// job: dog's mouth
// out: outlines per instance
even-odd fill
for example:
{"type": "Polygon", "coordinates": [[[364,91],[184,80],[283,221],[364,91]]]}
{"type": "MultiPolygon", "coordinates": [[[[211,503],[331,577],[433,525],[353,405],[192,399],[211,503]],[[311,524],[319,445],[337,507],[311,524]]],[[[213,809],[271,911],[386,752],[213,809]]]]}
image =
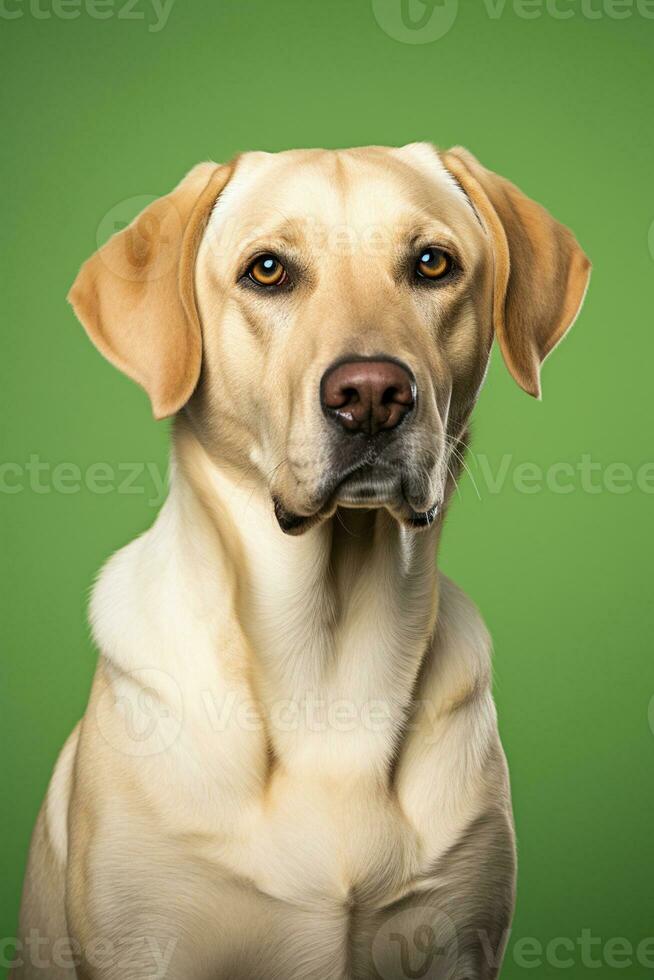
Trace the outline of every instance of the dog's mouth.
{"type": "Polygon", "coordinates": [[[381,505],[393,502],[402,496],[402,474],[397,468],[382,464],[374,464],[366,463],[357,467],[350,473],[340,480],[333,495],[338,503],[355,507],[374,505],[381,505]]]}
{"type": "Polygon", "coordinates": [[[424,501],[426,481],[416,472],[382,461],[371,462],[364,460],[324,481],[318,496],[320,502],[310,514],[299,514],[287,509],[279,496],[273,496],[275,515],[281,529],[288,534],[301,534],[316,523],[333,515],[337,507],[356,508],[386,508],[403,525],[412,529],[426,528],[432,525],[439,515],[440,500],[435,500],[425,506],[424,501]]]}

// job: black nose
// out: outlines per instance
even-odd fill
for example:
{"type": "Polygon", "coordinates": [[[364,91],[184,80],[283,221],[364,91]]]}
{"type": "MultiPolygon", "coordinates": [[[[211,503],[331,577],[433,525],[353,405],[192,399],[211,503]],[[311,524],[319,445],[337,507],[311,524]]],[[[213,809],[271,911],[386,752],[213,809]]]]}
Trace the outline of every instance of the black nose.
{"type": "Polygon", "coordinates": [[[408,369],[394,361],[381,359],[363,359],[338,364],[327,371],[321,380],[321,401],[324,412],[334,418],[347,430],[354,433],[363,432],[369,436],[381,430],[394,429],[415,405],[416,385],[408,369]]]}

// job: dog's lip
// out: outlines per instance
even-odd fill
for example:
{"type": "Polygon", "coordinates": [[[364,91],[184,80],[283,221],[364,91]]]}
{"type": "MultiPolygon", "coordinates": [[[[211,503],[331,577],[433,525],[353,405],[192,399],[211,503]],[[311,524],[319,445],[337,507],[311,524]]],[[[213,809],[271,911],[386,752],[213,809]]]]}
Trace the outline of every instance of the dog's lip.
{"type": "Polygon", "coordinates": [[[372,465],[367,464],[358,468],[339,483],[332,497],[337,503],[347,506],[363,507],[370,506],[374,507],[387,506],[403,523],[413,528],[428,527],[435,521],[439,511],[439,503],[435,502],[424,509],[415,509],[406,488],[404,474],[400,468],[389,464],[380,463],[372,465]],[[354,492],[350,495],[341,493],[348,483],[352,483],[354,492]],[[360,488],[357,493],[357,480],[360,488]],[[372,493],[366,494],[368,488],[372,493]]]}
{"type": "Polygon", "coordinates": [[[403,494],[402,483],[402,472],[396,467],[383,463],[365,463],[356,467],[338,482],[330,496],[338,502],[355,503],[368,501],[381,503],[388,502],[396,499],[403,494]]]}
{"type": "Polygon", "coordinates": [[[302,515],[288,510],[283,503],[279,496],[273,495],[273,504],[275,517],[282,531],[288,534],[297,534],[301,533],[309,527],[319,516],[318,512],[311,515],[302,515]]]}
{"type": "Polygon", "coordinates": [[[288,510],[279,495],[273,495],[274,512],[281,529],[288,534],[300,534],[322,519],[331,515],[339,505],[353,507],[389,507],[401,522],[412,528],[429,527],[436,519],[440,510],[440,501],[429,503],[422,509],[414,505],[406,491],[403,468],[387,461],[363,459],[340,473],[334,475],[324,484],[318,497],[321,502],[309,514],[301,514],[288,510]],[[360,481],[366,489],[366,481],[371,492],[368,496],[364,492],[341,496],[340,492],[350,481],[355,485],[360,481]]]}
{"type": "Polygon", "coordinates": [[[395,486],[394,496],[398,497],[402,495],[402,475],[400,467],[395,464],[374,456],[366,455],[342,470],[331,474],[324,482],[318,496],[322,502],[318,510],[323,510],[341,502],[341,491],[346,490],[349,483],[354,485],[358,482],[367,480],[371,486],[393,482],[395,486]]]}

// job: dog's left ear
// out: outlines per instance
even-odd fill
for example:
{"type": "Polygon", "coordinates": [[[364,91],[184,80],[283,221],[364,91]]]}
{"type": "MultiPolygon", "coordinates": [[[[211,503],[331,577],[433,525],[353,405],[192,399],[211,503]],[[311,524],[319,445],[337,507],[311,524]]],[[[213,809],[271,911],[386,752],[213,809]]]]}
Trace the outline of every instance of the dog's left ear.
{"type": "Polygon", "coordinates": [[[156,419],[173,415],[188,401],[196,386],[201,368],[202,338],[194,291],[194,266],[201,238],[213,205],[231,175],[231,166],[204,162],[193,168],[171,193],[154,201],[126,228],[118,232],[83,265],[67,297],[94,344],[110,362],[142,386],[149,395],[156,419]]]}
{"type": "Polygon", "coordinates": [[[553,219],[549,213],[508,181],[483,167],[473,155],[463,148],[456,147],[441,154],[443,163],[468,196],[492,240],[495,261],[493,311],[495,332],[506,364],[518,384],[533,397],[540,397],[540,369],[543,361],[576,319],[587,288],[591,264],[570,230],[553,219]]]}

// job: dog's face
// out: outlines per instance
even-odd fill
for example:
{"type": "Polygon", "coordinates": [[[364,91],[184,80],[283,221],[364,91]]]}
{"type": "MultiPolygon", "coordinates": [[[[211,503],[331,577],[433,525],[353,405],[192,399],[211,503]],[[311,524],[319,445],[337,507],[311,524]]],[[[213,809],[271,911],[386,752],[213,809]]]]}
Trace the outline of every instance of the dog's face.
{"type": "Polygon", "coordinates": [[[332,512],[337,502],[353,506],[388,506],[400,519],[419,524],[428,521],[442,499],[451,442],[459,433],[481,382],[491,344],[492,251],[470,203],[429,147],[411,147],[400,150],[297,151],[274,155],[254,153],[241,158],[210,219],[197,256],[195,282],[204,342],[204,370],[191,410],[209,432],[208,439],[219,455],[233,447],[236,459],[247,459],[269,483],[280,521],[286,529],[301,529],[309,518],[332,512]]]}
{"type": "Polygon", "coordinates": [[[298,533],[341,506],[386,507],[404,524],[418,528],[432,522],[443,499],[449,468],[484,377],[495,332],[511,372],[525,389],[537,395],[540,363],[575,318],[588,279],[588,263],[571,234],[507,182],[484,170],[465,150],[440,156],[430,145],[418,144],[406,147],[246,154],[229,167],[200,166],[167,198],[148,209],[128,231],[116,236],[84,267],[71,293],[75,309],[101,350],[149,391],[158,416],[185,408],[210,454],[258,478],[268,488],[282,530],[298,533]]]}

